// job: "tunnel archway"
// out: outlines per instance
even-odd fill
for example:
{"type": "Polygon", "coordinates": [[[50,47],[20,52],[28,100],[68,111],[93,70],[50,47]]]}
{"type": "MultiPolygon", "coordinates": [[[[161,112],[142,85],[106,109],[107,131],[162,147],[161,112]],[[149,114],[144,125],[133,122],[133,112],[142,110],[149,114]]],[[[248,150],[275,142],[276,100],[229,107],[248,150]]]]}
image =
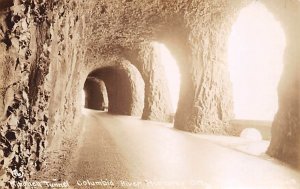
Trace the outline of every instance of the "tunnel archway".
{"type": "MultiPolygon", "coordinates": [[[[107,108],[109,113],[123,115],[137,116],[141,116],[143,111],[144,105],[144,89],[145,85],[142,77],[139,71],[129,62],[124,61],[117,65],[100,68],[93,71],[88,75],[88,79],[91,77],[94,83],[96,78],[99,87],[99,80],[103,81],[106,87],[108,100],[109,104],[107,108]]],[[[98,102],[92,106],[97,106],[97,104],[101,103],[101,99],[98,99],[98,102]]],[[[91,93],[94,90],[90,90],[91,93]]]]}
{"type": "Polygon", "coordinates": [[[93,77],[88,77],[85,82],[84,87],[84,107],[88,109],[99,110],[104,111],[108,110],[109,104],[106,86],[104,82],[104,81],[98,79],[93,77]]]}
{"type": "Polygon", "coordinates": [[[240,11],[238,18],[232,28],[232,31],[229,40],[229,54],[228,58],[230,71],[230,75],[233,87],[234,109],[235,119],[250,120],[257,120],[272,121],[278,108],[278,97],[277,88],[283,68],[283,57],[285,46],[285,34],[280,24],[261,2],[253,2],[240,11]]]}

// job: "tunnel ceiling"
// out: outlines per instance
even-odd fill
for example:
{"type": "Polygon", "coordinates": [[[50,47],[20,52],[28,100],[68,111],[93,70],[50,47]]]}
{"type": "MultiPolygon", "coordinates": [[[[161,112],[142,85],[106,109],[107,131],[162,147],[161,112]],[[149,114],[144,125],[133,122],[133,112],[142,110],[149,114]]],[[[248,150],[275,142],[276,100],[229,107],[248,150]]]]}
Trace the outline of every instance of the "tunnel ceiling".
{"type": "Polygon", "coordinates": [[[88,44],[90,49],[95,49],[99,52],[104,52],[109,55],[122,48],[129,47],[136,44],[157,38],[157,34],[170,26],[173,27],[177,27],[183,24],[182,16],[174,16],[179,14],[183,14],[184,7],[188,5],[183,2],[165,1],[120,1],[113,0],[115,1],[97,1],[91,11],[87,16],[87,27],[89,30],[87,33],[88,44]]]}

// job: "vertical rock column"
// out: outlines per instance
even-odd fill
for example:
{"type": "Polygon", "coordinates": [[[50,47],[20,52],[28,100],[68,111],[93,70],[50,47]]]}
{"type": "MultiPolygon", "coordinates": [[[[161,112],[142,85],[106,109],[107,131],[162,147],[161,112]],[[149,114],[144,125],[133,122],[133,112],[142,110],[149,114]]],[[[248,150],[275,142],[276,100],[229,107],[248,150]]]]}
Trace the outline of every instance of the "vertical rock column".
{"type": "Polygon", "coordinates": [[[208,1],[199,3],[191,6],[185,15],[186,30],[181,32],[183,38],[179,39],[175,37],[169,41],[172,51],[177,55],[182,75],[181,86],[181,90],[178,109],[175,119],[175,128],[187,131],[194,132],[220,134],[227,134],[231,133],[229,122],[232,117],[232,103],[231,88],[226,60],[226,42],[229,35],[229,30],[230,26],[227,22],[228,16],[226,10],[226,1],[208,1]]]}
{"type": "Polygon", "coordinates": [[[31,3],[15,1],[15,5],[9,9],[6,15],[0,17],[5,18],[5,22],[1,24],[1,37],[0,50],[1,77],[9,79],[0,83],[1,87],[3,104],[1,108],[0,141],[0,157],[1,161],[0,186],[2,188],[14,187],[17,182],[28,179],[34,172],[40,170],[43,159],[43,151],[46,145],[46,141],[48,118],[47,112],[49,95],[50,91],[44,87],[49,69],[49,48],[51,41],[51,36],[48,34],[51,27],[51,18],[47,17],[51,10],[52,6],[50,1],[46,2],[41,1],[37,2],[33,1],[31,3]]]}
{"type": "Polygon", "coordinates": [[[151,43],[144,43],[146,44],[141,44],[137,53],[137,57],[135,63],[139,69],[144,79],[145,83],[145,105],[142,117],[142,119],[148,120],[163,121],[168,122],[172,121],[171,118],[171,113],[172,113],[170,96],[167,85],[167,80],[164,73],[162,64],[158,62],[158,58],[156,54],[156,51],[151,43]]]}
{"type": "Polygon", "coordinates": [[[284,64],[285,62],[283,73],[278,87],[279,107],[272,126],[272,136],[270,145],[267,153],[272,156],[290,164],[295,167],[300,168],[300,51],[300,28],[298,24],[300,20],[299,15],[293,15],[293,13],[299,12],[300,7],[299,3],[296,5],[289,5],[288,8],[298,9],[298,11],[286,9],[289,12],[285,14],[288,18],[282,20],[284,23],[286,31],[286,38],[287,44],[284,57],[284,64]]]}

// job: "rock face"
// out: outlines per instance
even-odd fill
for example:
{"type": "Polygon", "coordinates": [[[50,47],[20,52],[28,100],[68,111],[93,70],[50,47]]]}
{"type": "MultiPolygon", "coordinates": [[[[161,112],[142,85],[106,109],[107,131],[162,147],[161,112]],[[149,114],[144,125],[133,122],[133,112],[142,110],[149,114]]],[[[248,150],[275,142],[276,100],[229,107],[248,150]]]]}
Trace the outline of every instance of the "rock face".
{"type": "Polygon", "coordinates": [[[85,105],[84,107],[89,109],[100,110],[104,111],[104,110],[108,109],[108,103],[109,105],[108,99],[107,90],[104,82],[101,80],[95,79],[97,78],[88,77],[84,85],[85,101],[85,105]]]}
{"type": "Polygon", "coordinates": [[[131,64],[127,61],[123,61],[123,62],[116,66],[106,67],[93,71],[88,77],[94,77],[103,80],[106,86],[109,101],[109,105],[108,112],[110,113],[124,115],[141,116],[143,111],[144,105],[144,91],[145,85],[143,79],[140,74],[138,70],[131,64]]]}
{"type": "Polygon", "coordinates": [[[53,136],[60,131],[63,125],[72,125],[74,122],[74,116],[77,112],[75,103],[76,99],[72,96],[77,93],[69,89],[72,86],[76,86],[79,79],[77,74],[80,63],[76,61],[81,59],[82,53],[78,36],[82,35],[82,20],[78,15],[75,2],[53,1],[14,1],[13,7],[11,3],[4,7],[1,0],[0,21],[0,67],[1,79],[0,86],[1,92],[0,99],[1,103],[0,108],[1,119],[0,128],[0,188],[6,188],[14,186],[14,181],[19,181],[26,180],[37,171],[41,169],[42,162],[44,161],[44,151],[53,136]],[[19,173],[20,176],[13,173],[19,173]]]}
{"type": "Polygon", "coordinates": [[[279,6],[279,1],[271,2],[273,1],[265,3],[274,14],[274,15],[282,25],[286,35],[286,47],[284,57],[284,68],[278,88],[279,104],[279,108],[274,120],[272,127],[272,139],[267,153],[272,156],[281,160],[295,167],[300,168],[300,91],[300,52],[299,54],[300,46],[300,26],[294,23],[300,23],[300,6],[299,2],[293,1],[289,1],[286,6],[287,7],[279,6]]]}
{"type": "Polygon", "coordinates": [[[175,128],[187,131],[204,133],[227,134],[232,132],[228,121],[233,118],[232,109],[231,87],[227,68],[226,57],[226,51],[223,50],[226,45],[226,39],[229,34],[228,23],[226,18],[229,14],[226,10],[226,2],[219,3],[208,1],[203,3],[203,7],[209,7],[210,13],[203,17],[203,10],[196,7],[192,7],[191,13],[187,14],[186,17],[189,30],[185,31],[186,35],[179,33],[182,37],[176,40],[174,35],[172,39],[168,39],[167,44],[171,50],[177,57],[181,71],[181,86],[180,97],[178,106],[178,110],[175,117],[175,128]],[[183,46],[183,50],[177,48],[183,46]]]}
{"type": "Polygon", "coordinates": [[[140,45],[135,55],[129,55],[130,59],[136,64],[140,71],[145,82],[145,105],[142,117],[143,119],[148,120],[163,121],[170,122],[174,121],[170,118],[172,112],[171,105],[170,95],[168,90],[166,77],[163,69],[162,63],[158,61],[158,53],[153,43],[146,43],[140,45]]]}
{"type": "MultiPolygon", "coordinates": [[[[165,89],[165,79],[155,59],[155,51],[150,43],[157,41],[164,43],[176,58],[181,72],[181,89],[178,110],[175,117],[175,128],[187,131],[203,133],[232,134],[229,122],[232,117],[232,106],[231,89],[226,60],[227,41],[234,17],[239,9],[250,1],[212,0],[208,1],[192,0],[160,0],[156,1],[144,0],[121,1],[117,0],[83,0],[79,2],[74,0],[32,0],[14,1],[0,0],[0,112],[1,116],[0,131],[0,188],[6,188],[14,184],[7,181],[24,181],[41,168],[45,154],[45,148],[59,145],[62,139],[68,136],[66,133],[75,131],[78,126],[77,122],[80,117],[80,102],[81,92],[88,77],[93,77],[103,80],[107,88],[110,113],[141,116],[145,119],[168,121],[170,111],[168,94],[165,89]],[[21,172],[25,174],[22,178],[16,176],[12,172],[21,172]]],[[[281,0],[263,0],[266,5],[283,25],[287,36],[287,46],[285,58],[285,70],[280,83],[279,91],[280,107],[273,125],[273,135],[268,154],[294,165],[299,164],[300,129],[299,125],[299,69],[299,34],[299,1],[287,0],[283,6],[281,0]]]]}

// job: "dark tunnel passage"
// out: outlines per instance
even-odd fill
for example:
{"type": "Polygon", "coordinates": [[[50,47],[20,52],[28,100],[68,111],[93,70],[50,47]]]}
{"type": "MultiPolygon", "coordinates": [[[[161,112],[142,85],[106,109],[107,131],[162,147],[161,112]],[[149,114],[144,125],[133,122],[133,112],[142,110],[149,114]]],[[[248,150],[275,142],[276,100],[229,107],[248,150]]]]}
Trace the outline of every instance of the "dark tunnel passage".
{"type": "Polygon", "coordinates": [[[85,99],[85,103],[84,107],[88,109],[99,110],[104,111],[108,110],[109,106],[109,104],[106,86],[104,82],[103,81],[93,77],[88,77],[85,82],[84,87],[85,99]]]}
{"type": "Polygon", "coordinates": [[[84,90],[86,95],[85,106],[87,108],[99,110],[106,110],[108,107],[108,112],[112,114],[126,115],[135,116],[141,116],[143,111],[144,103],[144,83],[142,78],[138,70],[134,66],[129,63],[122,63],[122,64],[115,66],[106,67],[94,70],[89,75],[86,81],[84,86],[84,90]],[[106,101],[106,94],[108,99],[106,101]]]}

